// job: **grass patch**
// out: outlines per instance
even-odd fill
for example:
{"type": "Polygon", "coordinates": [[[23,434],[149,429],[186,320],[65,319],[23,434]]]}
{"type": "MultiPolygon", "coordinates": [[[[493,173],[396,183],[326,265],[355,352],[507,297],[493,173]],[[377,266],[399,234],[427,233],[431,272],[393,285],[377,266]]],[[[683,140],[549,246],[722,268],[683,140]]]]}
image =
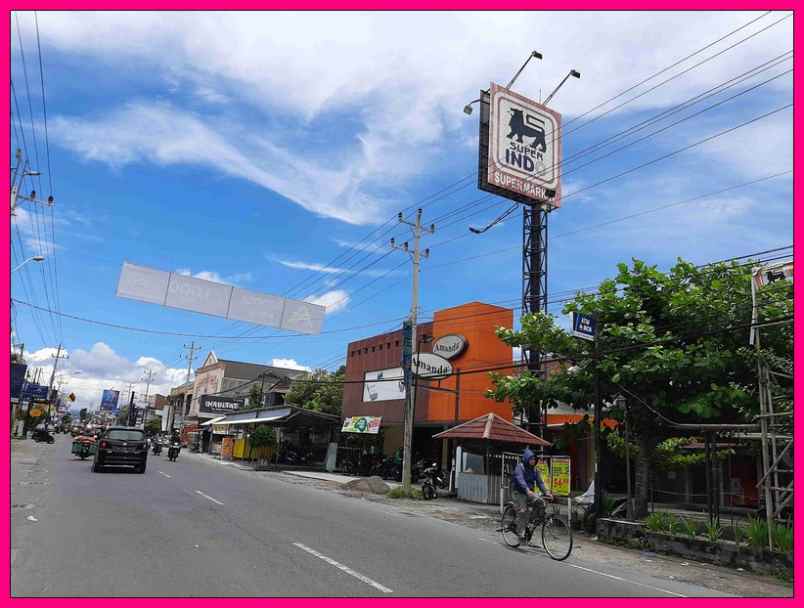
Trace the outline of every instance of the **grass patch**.
{"type": "Polygon", "coordinates": [[[423,500],[423,496],[421,490],[412,486],[410,490],[411,491],[407,491],[401,486],[395,487],[390,490],[387,495],[388,497],[396,499],[401,498],[407,498],[417,500],[423,500]]]}

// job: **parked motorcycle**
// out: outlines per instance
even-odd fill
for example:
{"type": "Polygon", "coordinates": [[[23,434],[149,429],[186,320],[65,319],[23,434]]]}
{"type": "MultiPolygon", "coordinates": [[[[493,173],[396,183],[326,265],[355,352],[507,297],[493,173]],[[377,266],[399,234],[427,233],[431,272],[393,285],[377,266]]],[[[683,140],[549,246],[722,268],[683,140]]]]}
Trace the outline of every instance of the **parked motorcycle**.
{"type": "Polygon", "coordinates": [[[448,476],[443,473],[437,463],[433,463],[424,469],[423,473],[425,478],[422,484],[422,493],[425,500],[431,500],[437,498],[438,494],[437,489],[446,489],[450,486],[448,476]]]}
{"type": "Polygon", "coordinates": [[[182,446],[178,443],[173,443],[169,446],[168,453],[168,457],[170,461],[175,462],[179,455],[182,446]]]}
{"type": "Polygon", "coordinates": [[[45,429],[35,429],[32,434],[32,439],[36,442],[45,442],[51,444],[55,442],[55,438],[45,429]]]}

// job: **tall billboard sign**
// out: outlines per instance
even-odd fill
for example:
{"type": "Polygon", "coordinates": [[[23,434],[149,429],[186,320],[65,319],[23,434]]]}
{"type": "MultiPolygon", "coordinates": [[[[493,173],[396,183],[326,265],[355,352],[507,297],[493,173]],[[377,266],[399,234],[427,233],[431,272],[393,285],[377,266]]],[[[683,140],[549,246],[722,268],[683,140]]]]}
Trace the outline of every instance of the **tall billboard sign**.
{"type": "Polygon", "coordinates": [[[543,105],[492,82],[489,92],[481,92],[479,169],[478,188],[515,201],[529,205],[544,203],[553,208],[560,206],[561,190],[560,178],[561,166],[561,115],[543,105]]]}
{"type": "Polygon", "coordinates": [[[102,396],[100,409],[107,411],[116,411],[118,408],[118,404],[119,396],[120,392],[116,390],[106,389],[102,391],[102,396]]]}

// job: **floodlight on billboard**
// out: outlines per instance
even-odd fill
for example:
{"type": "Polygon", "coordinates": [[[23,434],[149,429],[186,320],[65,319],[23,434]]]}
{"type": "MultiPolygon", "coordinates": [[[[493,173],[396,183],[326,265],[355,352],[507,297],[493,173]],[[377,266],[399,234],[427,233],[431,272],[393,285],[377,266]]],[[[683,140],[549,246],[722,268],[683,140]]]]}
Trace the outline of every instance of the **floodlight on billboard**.
{"type": "Polygon", "coordinates": [[[124,262],[117,287],[117,296],[215,316],[307,334],[320,334],[326,310],[324,306],[303,301],[287,299],[279,296],[250,291],[228,285],[171,272],[163,271],[124,262]]]}
{"type": "Polygon", "coordinates": [[[561,115],[543,105],[492,82],[489,92],[481,92],[479,165],[478,188],[521,203],[530,204],[545,203],[554,208],[560,206],[561,190],[561,115]]]}

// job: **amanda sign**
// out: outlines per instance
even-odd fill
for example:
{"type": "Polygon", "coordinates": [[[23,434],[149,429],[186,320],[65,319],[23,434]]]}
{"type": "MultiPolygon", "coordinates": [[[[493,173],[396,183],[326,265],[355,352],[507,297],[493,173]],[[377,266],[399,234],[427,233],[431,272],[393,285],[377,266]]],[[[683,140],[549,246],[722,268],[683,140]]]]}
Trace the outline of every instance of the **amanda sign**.
{"type": "Polygon", "coordinates": [[[467,346],[467,342],[464,336],[456,334],[449,334],[439,338],[434,342],[432,347],[433,353],[447,359],[451,359],[461,354],[467,346]]]}
{"type": "Polygon", "coordinates": [[[433,380],[444,379],[453,374],[452,366],[448,360],[441,356],[429,353],[419,353],[412,356],[411,370],[414,375],[422,379],[433,380]]]}
{"type": "Polygon", "coordinates": [[[535,202],[548,202],[551,207],[558,207],[560,202],[561,115],[543,105],[492,82],[489,93],[490,97],[487,184],[509,192],[519,198],[524,197],[535,202]]]}

